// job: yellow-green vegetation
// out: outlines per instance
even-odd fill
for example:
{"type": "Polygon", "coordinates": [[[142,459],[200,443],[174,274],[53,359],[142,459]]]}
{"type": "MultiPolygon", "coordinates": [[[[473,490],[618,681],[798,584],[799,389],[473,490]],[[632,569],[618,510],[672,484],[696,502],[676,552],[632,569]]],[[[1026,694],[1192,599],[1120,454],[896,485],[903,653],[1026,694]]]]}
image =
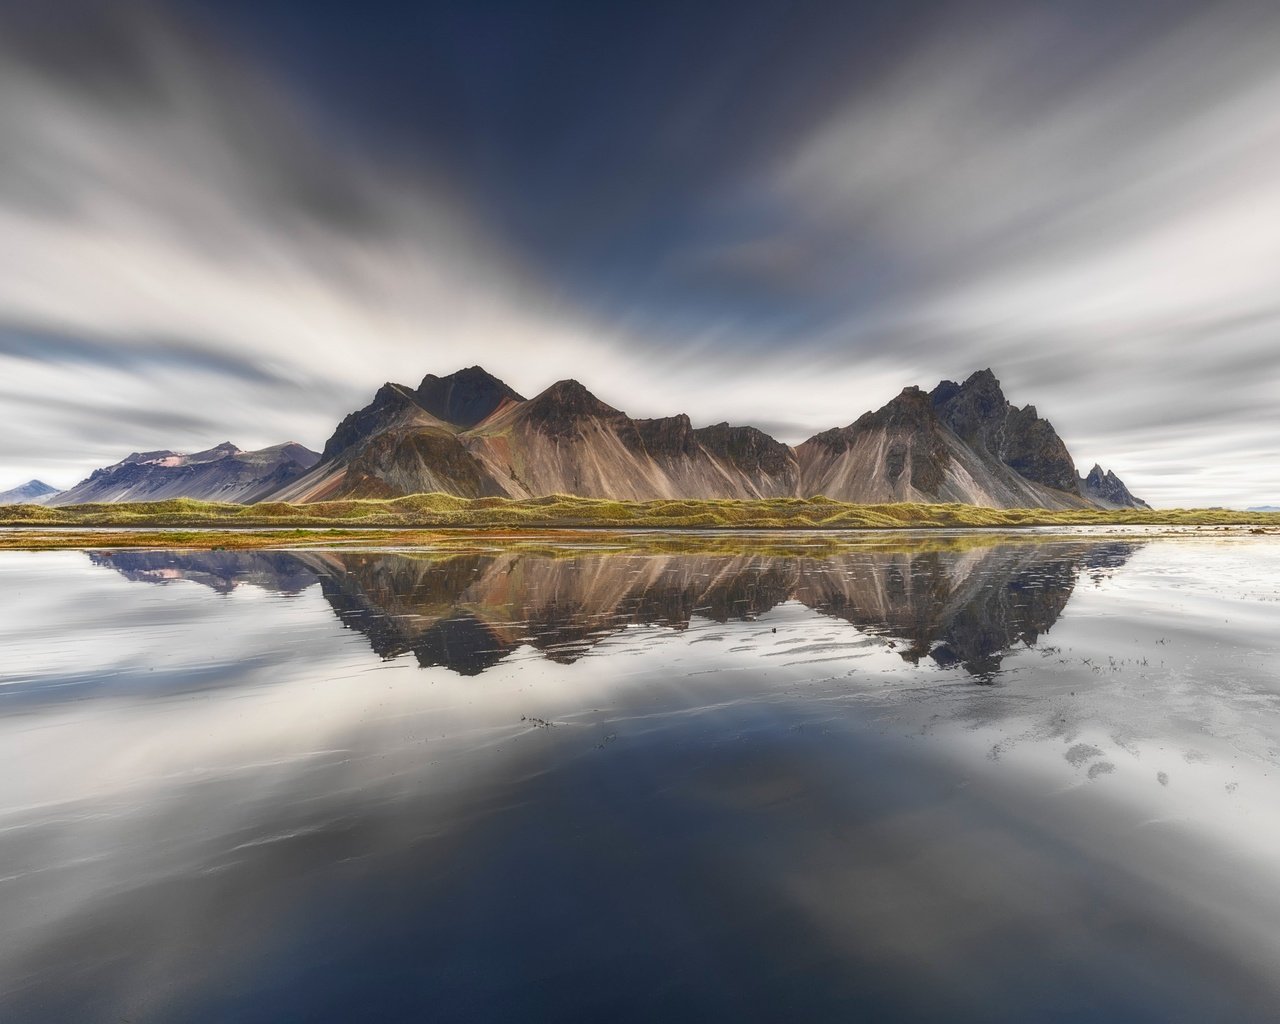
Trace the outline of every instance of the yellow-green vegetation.
{"type": "Polygon", "coordinates": [[[746,500],[677,500],[621,501],[560,495],[528,499],[486,498],[472,499],[433,493],[386,499],[355,499],[296,504],[273,502],[245,505],[178,499],[160,502],[76,505],[52,508],[32,505],[0,506],[0,525],[33,527],[228,528],[281,527],[315,528],[508,529],[605,527],[616,528],[804,530],[821,529],[993,528],[1101,526],[1247,526],[1280,527],[1280,513],[1248,513],[1217,509],[1142,510],[1090,510],[996,509],[969,505],[905,503],[876,505],[848,504],[823,497],[746,500]]]}

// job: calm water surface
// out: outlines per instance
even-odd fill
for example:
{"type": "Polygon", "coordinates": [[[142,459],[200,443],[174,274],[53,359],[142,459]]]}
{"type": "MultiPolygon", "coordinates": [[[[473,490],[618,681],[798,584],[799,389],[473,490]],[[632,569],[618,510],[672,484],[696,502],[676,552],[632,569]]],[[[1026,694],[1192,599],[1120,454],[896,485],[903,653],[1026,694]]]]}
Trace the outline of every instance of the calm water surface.
{"type": "Polygon", "coordinates": [[[1011,539],[956,536],[886,541],[828,556],[486,546],[447,553],[110,551],[0,554],[0,1021],[722,1020],[1257,1021],[1280,1019],[1280,546],[1274,537],[1011,539]]]}

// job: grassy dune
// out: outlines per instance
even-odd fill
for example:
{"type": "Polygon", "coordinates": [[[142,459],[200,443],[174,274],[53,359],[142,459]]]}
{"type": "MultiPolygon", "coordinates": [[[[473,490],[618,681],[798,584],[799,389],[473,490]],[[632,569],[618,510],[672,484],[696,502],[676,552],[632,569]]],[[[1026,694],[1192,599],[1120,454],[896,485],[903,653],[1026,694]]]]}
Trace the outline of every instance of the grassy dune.
{"type": "Polygon", "coordinates": [[[855,505],[821,497],[753,500],[690,500],[618,501],[558,495],[535,499],[465,498],[435,493],[388,499],[359,499],[297,504],[273,502],[245,505],[179,499],[146,503],[92,504],[53,508],[32,505],[0,506],[0,525],[32,527],[128,527],[141,529],[295,527],[422,529],[457,528],[490,529],[556,529],[589,527],[690,529],[1011,528],[1034,526],[1280,526],[1280,513],[1248,513],[1220,510],[1092,510],[996,509],[959,504],[915,504],[855,505]]]}

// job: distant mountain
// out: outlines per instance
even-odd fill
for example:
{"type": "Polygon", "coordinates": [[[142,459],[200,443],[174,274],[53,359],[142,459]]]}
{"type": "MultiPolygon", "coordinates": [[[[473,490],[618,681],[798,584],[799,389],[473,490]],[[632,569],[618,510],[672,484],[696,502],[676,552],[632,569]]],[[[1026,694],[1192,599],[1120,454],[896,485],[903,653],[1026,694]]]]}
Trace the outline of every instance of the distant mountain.
{"type": "Polygon", "coordinates": [[[1251,512],[1264,512],[1269,513],[1280,512],[1280,506],[1274,505],[1262,505],[1249,507],[1246,511],[1251,512]]]}
{"type": "Polygon", "coordinates": [[[39,480],[33,479],[28,482],[6,491],[0,492],[0,505],[17,504],[46,504],[52,496],[58,493],[57,489],[39,480]]]}
{"type": "Polygon", "coordinates": [[[386,497],[434,490],[469,497],[536,497],[560,493],[621,500],[825,496],[850,502],[958,502],[999,507],[1144,507],[1112,473],[1080,478],[1064,442],[1032,406],[1013,407],[989,368],[960,383],[945,380],[929,393],[910,387],[880,410],[864,414],[848,426],[822,432],[793,449],[753,427],[721,424],[696,429],[687,415],[638,420],[603,402],[576,380],[559,381],[528,401],[478,366],[442,378],[429,375],[418,389],[388,382],[367,406],[347,416],[334,432],[315,468],[271,494],[276,500],[309,501],[343,497],[386,497]]]}
{"type": "Polygon", "coordinates": [[[255,501],[302,475],[320,459],[320,455],[293,441],[255,451],[243,451],[229,441],[205,451],[189,454],[166,450],[134,453],[118,463],[95,471],[85,480],[70,489],[52,497],[48,504],[63,505],[97,502],[152,501],[183,497],[214,501],[249,503],[255,501]]]}

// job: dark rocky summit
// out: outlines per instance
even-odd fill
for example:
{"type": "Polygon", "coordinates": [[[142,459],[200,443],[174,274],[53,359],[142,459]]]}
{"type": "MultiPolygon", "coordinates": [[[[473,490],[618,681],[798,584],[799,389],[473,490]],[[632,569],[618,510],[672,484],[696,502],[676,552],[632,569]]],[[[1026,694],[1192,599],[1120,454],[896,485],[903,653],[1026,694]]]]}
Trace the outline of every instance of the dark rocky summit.
{"type": "MultiPolygon", "coordinates": [[[[580,433],[584,424],[590,422],[606,422],[613,425],[620,425],[625,421],[630,422],[624,413],[599,399],[577,380],[567,379],[555,383],[527,402],[517,415],[522,422],[535,426],[546,435],[554,437],[569,437],[580,433]]],[[[627,433],[635,434],[634,425],[627,433]]]]}
{"type": "Polygon", "coordinates": [[[1079,479],[1080,493],[1095,503],[1105,508],[1134,508],[1147,509],[1151,507],[1144,501],[1135,497],[1121,480],[1111,471],[1104,472],[1096,462],[1087,476],[1079,479]]]}
{"type": "Polygon", "coordinates": [[[365,441],[389,427],[398,416],[407,410],[418,408],[414,394],[404,386],[388,382],[380,387],[368,405],[346,416],[339,424],[326,443],[321,454],[321,459],[325,461],[331,460],[354,445],[365,441]]]}
{"type": "Polygon", "coordinates": [[[508,402],[523,402],[524,398],[500,380],[477,365],[465,368],[442,378],[428,373],[421,383],[414,396],[416,403],[423,409],[440,420],[464,429],[474,427],[508,402]]]}
{"type": "Polygon", "coordinates": [[[1077,492],[1077,471],[1066,446],[1048,420],[1039,417],[1034,406],[1015,407],[1005,397],[998,381],[990,368],[973,373],[963,384],[943,380],[929,396],[940,418],[957,436],[972,448],[1006,465],[1026,479],[1068,493],[1077,492]]]}

